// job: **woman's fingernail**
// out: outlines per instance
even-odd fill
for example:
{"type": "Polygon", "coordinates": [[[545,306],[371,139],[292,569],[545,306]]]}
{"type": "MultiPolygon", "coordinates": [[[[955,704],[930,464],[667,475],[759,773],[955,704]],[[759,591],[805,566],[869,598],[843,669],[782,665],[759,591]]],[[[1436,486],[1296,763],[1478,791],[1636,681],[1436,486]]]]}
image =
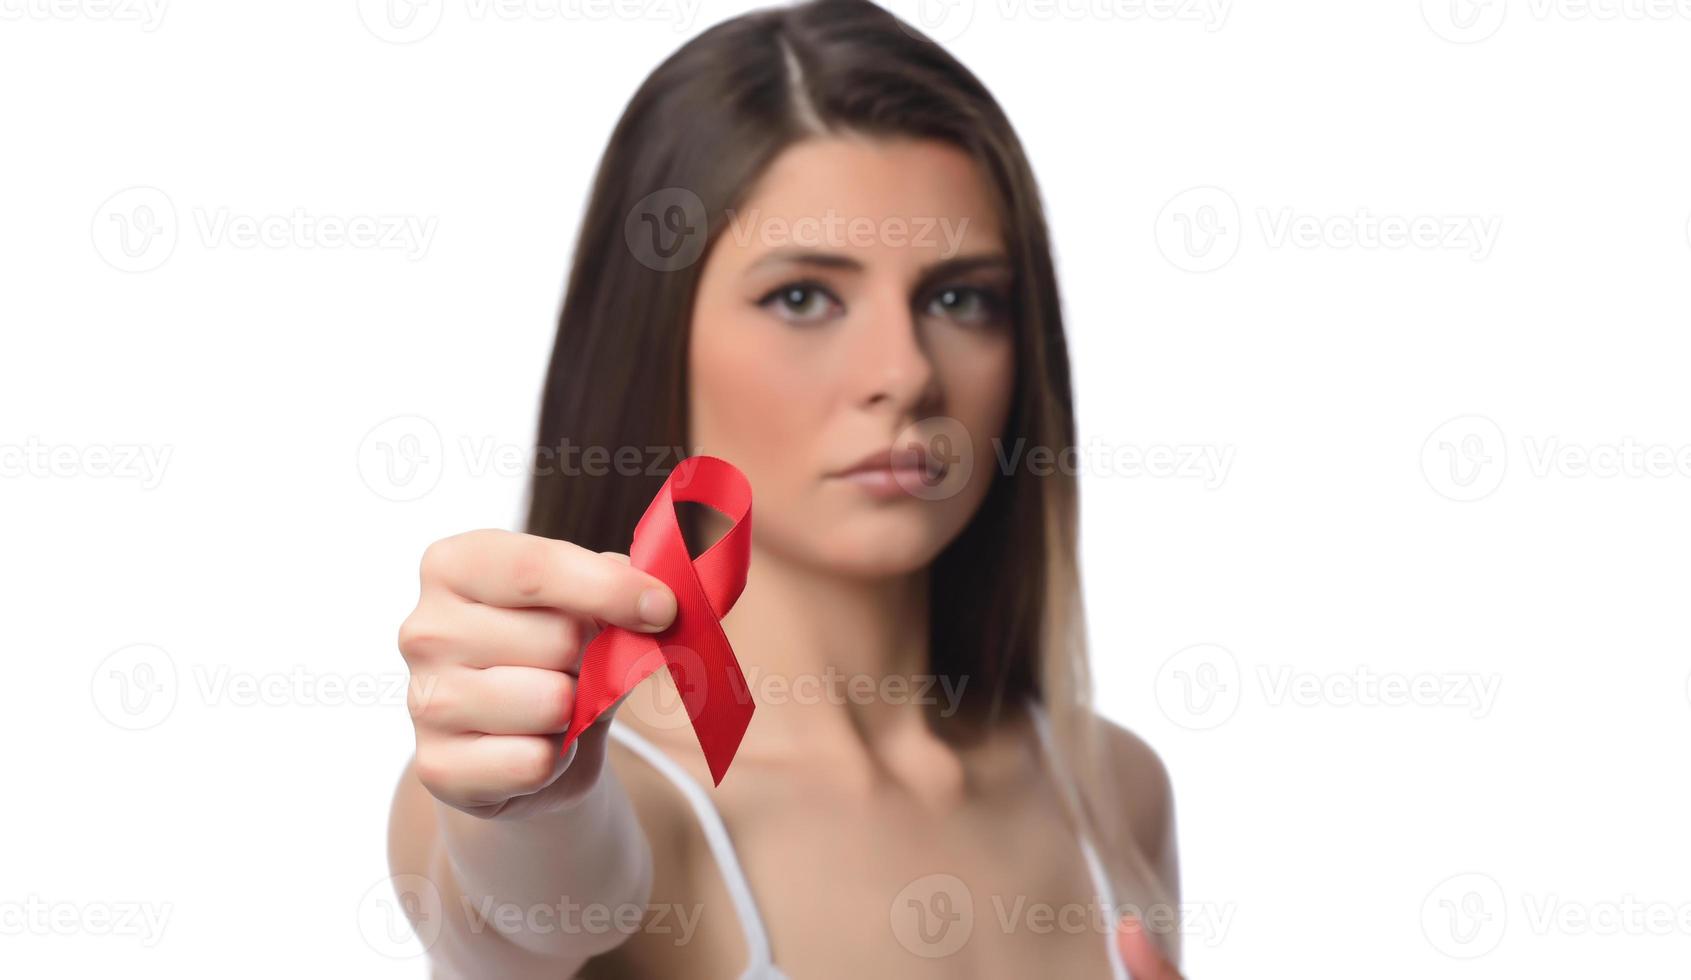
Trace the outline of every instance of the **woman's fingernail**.
{"type": "Polygon", "coordinates": [[[647,588],[640,595],[637,602],[638,615],[652,630],[659,630],[667,626],[675,616],[675,602],[672,595],[665,590],[654,588],[647,588]]]}

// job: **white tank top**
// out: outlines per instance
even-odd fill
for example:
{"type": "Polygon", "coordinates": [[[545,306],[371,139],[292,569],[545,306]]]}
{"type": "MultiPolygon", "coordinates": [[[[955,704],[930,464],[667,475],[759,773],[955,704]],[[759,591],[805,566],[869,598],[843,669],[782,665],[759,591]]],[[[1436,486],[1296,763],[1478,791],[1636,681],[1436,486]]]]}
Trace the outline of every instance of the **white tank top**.
{"type": "MultiPolygon", "coordinates": [[[[642,735],[616,720],[609,728],[612,737],[635,752],[676,785],[693,809],[713,856],[719,866],[742,929],[750,958],[740,980],[789,980],[773,963],[768,935],[726,827],[704,788],[671,758],[642,735]]],[[[1040,704],[1030,699],[1028,704],[1044,754],[1071,814],[1078,812],[1074,784],[1054,749],[1048,721],[1040,704]]],[[[1079,844],[1095,890],[1095,899],[1112,914],[1116,907],[1113,892],[1091,840],[1082,829],[1079,835],[1079,844]]],[[[1111,932],[1105,938],[1112,980],[1131,980],[1111,932]]]]}

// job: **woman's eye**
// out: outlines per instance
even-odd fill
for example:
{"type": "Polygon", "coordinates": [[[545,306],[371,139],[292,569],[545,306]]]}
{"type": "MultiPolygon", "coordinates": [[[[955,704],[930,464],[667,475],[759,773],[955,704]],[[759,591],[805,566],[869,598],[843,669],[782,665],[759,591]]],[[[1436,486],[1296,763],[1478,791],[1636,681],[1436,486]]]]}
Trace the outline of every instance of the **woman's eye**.
{"type": "Polygon", "coordinates": [[[994,322],[1002,316],[1005,306],[1003,299],[996,294],[980,288],[956,286],[944,288],[935,293],[927,309],[930,315],[945,316],[964,323],[983,324],[994,322]]]}
{"type": "Polygon", "coordinates": [[[759,300],[759,305],[773,310],[783,318],[793,322],[810,323],[827,318],[836,302],[824,289],[814,284],[799,283],[782,286],[759,300]]]}

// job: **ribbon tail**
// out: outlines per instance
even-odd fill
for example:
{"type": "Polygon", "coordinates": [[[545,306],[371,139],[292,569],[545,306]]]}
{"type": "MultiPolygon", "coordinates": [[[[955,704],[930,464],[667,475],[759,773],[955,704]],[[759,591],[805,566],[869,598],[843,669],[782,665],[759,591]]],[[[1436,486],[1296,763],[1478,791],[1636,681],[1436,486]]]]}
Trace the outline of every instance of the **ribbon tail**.
{"type": "Polygon", "coordinates": [[[710,628],[691,638],[691,648],[697,656],[686,658],[670,657],[668,661],[672,676],[683,697],[694,731],[711,773],[714,785],[719,785],[737,752],[754,712],[754,704],[747,682],[719,625],[711,623],[710,628]]]}
{"type": "Polygon", "coordinates": [[[581,733],[613,706],[628,692],[665,663],[665,658],[659,654],[657,642],[652,635],[636,633],[619,627],[610,626],[603,629],[583,653],[578,678],[571,723],[560,748],[565,752],[581,733]]]}

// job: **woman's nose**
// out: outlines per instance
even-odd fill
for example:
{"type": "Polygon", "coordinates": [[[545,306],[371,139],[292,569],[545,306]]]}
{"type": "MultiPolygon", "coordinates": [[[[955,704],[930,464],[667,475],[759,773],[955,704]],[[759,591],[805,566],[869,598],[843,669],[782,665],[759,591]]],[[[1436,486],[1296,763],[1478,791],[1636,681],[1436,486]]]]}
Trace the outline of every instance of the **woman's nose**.
{"type": "Polygon", "coordinates": [[[884,405],[914,415],[937,399],[937,373],[918,320],[903,298],[885,298],[871,305],[859,322],[850,325],[847,357],[857,401],[866,407],[884,405]]]}

